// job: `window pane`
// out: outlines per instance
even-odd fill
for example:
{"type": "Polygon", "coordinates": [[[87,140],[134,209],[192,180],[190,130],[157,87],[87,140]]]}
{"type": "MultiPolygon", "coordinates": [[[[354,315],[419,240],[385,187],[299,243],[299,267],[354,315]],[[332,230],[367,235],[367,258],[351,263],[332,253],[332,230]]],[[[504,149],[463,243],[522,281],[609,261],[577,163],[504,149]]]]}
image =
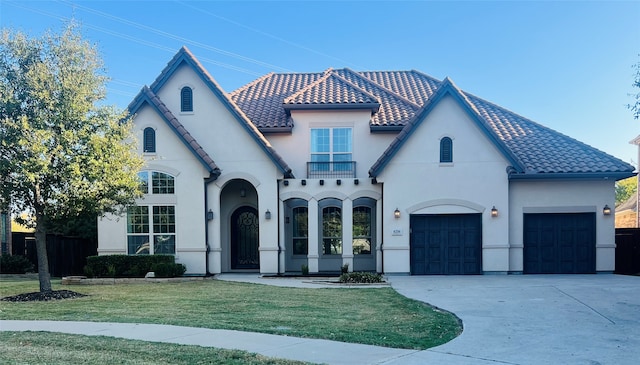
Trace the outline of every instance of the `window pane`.
{"type": "Polygon", "coordinates": [[[149,233],[149,212],[147,206],[129,206],[127,209],[127,233],[149,233]]]}
{"type": "Polygon", "coordinates": [[[330,152],[330,145],[329,134],[330,130],[327,128],[322,129],[311,129],[311,153],[323,152],[327,152],[326,153],[330,152]]]}
{"type": "Polygon", "coordinates": [[[371,254],[371,230],[372,224],[371,219],[372,217],[371,212],[371,208],[367,207],[356,207],[353,211],[353,254],[371,254]]]}
{"type": "Polygon", "coordinates": [[[333,131],[333,152],[352,152],[352,128],[334,128],[333,131]]]}
{"type": "Polygon", "coordinates": [[[143,193],[144,194],[148,194],[149,190],[148,185],[149,187],[148,180],[148,175],[149,175],[147,171],[142,171],[137,174],[140,182],[139,188],[143,193]]]}
{"type": "Polygon", "coordinates": [[[154,235],[154,254],[175,254],[175,235],[154,235]]]}
{"type": "Polygon", "coordinates": [[[292,232],[293,240],[293,255],[308,255],[308,207],[299,207],[293,209],[293,225],[293,234],[292,232]]]}
{"type": "Polygon", "coordinates": [[[153,194],[174,194],[175,190],[174,183],[174,177],[170,175],[163,173],[154,171],[152,174],[152,190],[153,194]]]}
{"type": "Polygon", "coordinates": [[[153,206],[153,229],[154,233],[175,233],[175,206],[153,206]]]}
{"type": "Polygon", "coordinates": [[[337,207],[327,207],[322,209],[323,229],[323,254],[342,254],[342,229],[341,208],[337,207]]]}
{"type": "Polygon", "coordinates": [[[131,235],[127,237],[128,241],[127,243],[128,247],[128,254],[131,255],[150,254],[149,247],[149,236],[133,236],[131,235]]]}

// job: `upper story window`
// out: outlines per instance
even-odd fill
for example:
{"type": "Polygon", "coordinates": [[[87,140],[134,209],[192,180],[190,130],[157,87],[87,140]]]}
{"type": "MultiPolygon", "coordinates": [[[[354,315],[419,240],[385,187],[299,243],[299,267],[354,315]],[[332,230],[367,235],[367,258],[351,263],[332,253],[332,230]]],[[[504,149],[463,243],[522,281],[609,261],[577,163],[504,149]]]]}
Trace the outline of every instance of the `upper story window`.
{"type": "Polygon", "coordinates": [[[443,163],[449,163],[453,162],[453,143],[451,138],[447,137],[443,137],[440,141],[440,162],[443,163]]]}
{"type": "Polygon", "coordinates": [[[155,153],[156,151],[156,140],[155,131],[152,127],[148,127],[144,129],[143,134],[143,152],[148,153],[155,153]]]}
{"type": "Polygon", "coordinates": [[[145,194],[149,194],[149,186],[151,186],[151,194],[175,194],[175,178],[168,174],[160,172],[155,171],[151,172],[147,171],[142,171],[137,174],[140,180],[140,190],[145,194]],[[148,180],[151,178],[151,181],[148,180]]]}
{"type": "Polygon", "coordinates": [[[186,86],[181,89],[181,112],[193,112],[193,92],[191,88],[187,86],[186,86]]]}
{"type": "Polygon", "coordinates": [[[311,131],[311,161],[309,165],[309,171],[311,175],[318,172],[348,172],[348,174],[340,177],[353,177],[352,174],[355,174],[355,170],[352,155],[352,128],[313,128],[311,131]]]}

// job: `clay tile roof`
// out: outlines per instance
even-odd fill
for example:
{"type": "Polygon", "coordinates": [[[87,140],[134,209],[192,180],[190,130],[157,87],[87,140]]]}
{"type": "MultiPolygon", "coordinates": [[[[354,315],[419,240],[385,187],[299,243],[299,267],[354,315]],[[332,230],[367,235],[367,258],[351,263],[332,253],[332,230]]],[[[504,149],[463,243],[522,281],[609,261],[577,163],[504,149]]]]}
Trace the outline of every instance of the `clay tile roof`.
{"type": "MultiPolygon", "coordinates": [[[[287,111],[296,105],[323,105],[327,106],[362,105],[374,100],[380,104],[378,111],[374,113],[370,121],[371,131],[412,129],[417,123],[416,118],[423,118],[425,109],[444,84],[454,94],[480,127],[514,165],[512,171],[516,175],[576,174],[582,176],[586,174],[619,174],[614,176],[630,175],[634,169],[631,165],[605,153],[494,104],[459,89],[448,79],[441,81],[415,70],[405,71],[367,71],[359,72],[346,68],[342,69],[330,69],[321,73],[303,73],[269,74],[232,92],[228,95],[261,132],[278,131],[290,131],[294,125],[287,111]]],[[[379,162],[388,160],[411,134],[409,130],[397,136],[398,142],[394,144],[380,157],[379,162]]],[[[377,163],[377,167],[384,167],[384,163],[377,163]]]]}
{"type": "Polygon", "coordinates": [[[328,69],[323,77],[308,85],[297,92],[284,99],[285,109],[297,109],[316,108],[324,106],[334,107],[338,106],[342,106],[350,108],[368,108],[377,111],[380,105],[376,97],[328,69]]]}

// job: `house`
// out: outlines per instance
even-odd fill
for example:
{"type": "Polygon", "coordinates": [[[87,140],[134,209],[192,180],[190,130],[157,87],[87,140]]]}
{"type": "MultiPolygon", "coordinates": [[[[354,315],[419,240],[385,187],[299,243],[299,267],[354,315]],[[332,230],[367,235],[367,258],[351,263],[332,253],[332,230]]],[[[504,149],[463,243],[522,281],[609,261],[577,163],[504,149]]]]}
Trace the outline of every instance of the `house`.
{"type": "Polygon", "coordinates": [[[147,161],[140,175],[145,196],[122,217],[107,215],[99,221],[99,254],[174,254],[192,276],[225,272],[258,272],[264,274],[299,273],[304,265],[312,272],[338,272],[344,264],[353,271],[374,271],[392,274],[570,273],[612,272],[615,264],[614,219],[609,207],[614,206],[614,182],[633,175],[633,166],[458,88],[450,79],[438,80],[417,71],[382,71],[360,72],[345,68],[312,73],[271,73],[227,94],[187,48],[182,48],[149,87],[144,87],[129,106],[139,143],[138,151],[147,161]]]}

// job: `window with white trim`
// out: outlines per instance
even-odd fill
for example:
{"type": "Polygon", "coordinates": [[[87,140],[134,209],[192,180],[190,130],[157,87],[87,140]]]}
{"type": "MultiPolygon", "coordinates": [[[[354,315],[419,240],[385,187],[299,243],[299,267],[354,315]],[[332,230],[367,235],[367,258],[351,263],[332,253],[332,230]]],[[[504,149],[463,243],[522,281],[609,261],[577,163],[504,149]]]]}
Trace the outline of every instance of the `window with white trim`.
{"type": "Polygon", "coordinates": [[[127,210],[127,254],[132,255],[159,254],[175,254],[175,206],[152,205],[154,206],[138,205],[140,206],[129,206],[127,210]]]}
{"type": "Polygon", "coordinates": [[[311,138],[311,162],[316,163],[312,169],[322,171],[329,170],[333,164],[333,170],[340,171],[350,170],[352,158],[352,128],[312,128],[310,132],[311,138]]]}

